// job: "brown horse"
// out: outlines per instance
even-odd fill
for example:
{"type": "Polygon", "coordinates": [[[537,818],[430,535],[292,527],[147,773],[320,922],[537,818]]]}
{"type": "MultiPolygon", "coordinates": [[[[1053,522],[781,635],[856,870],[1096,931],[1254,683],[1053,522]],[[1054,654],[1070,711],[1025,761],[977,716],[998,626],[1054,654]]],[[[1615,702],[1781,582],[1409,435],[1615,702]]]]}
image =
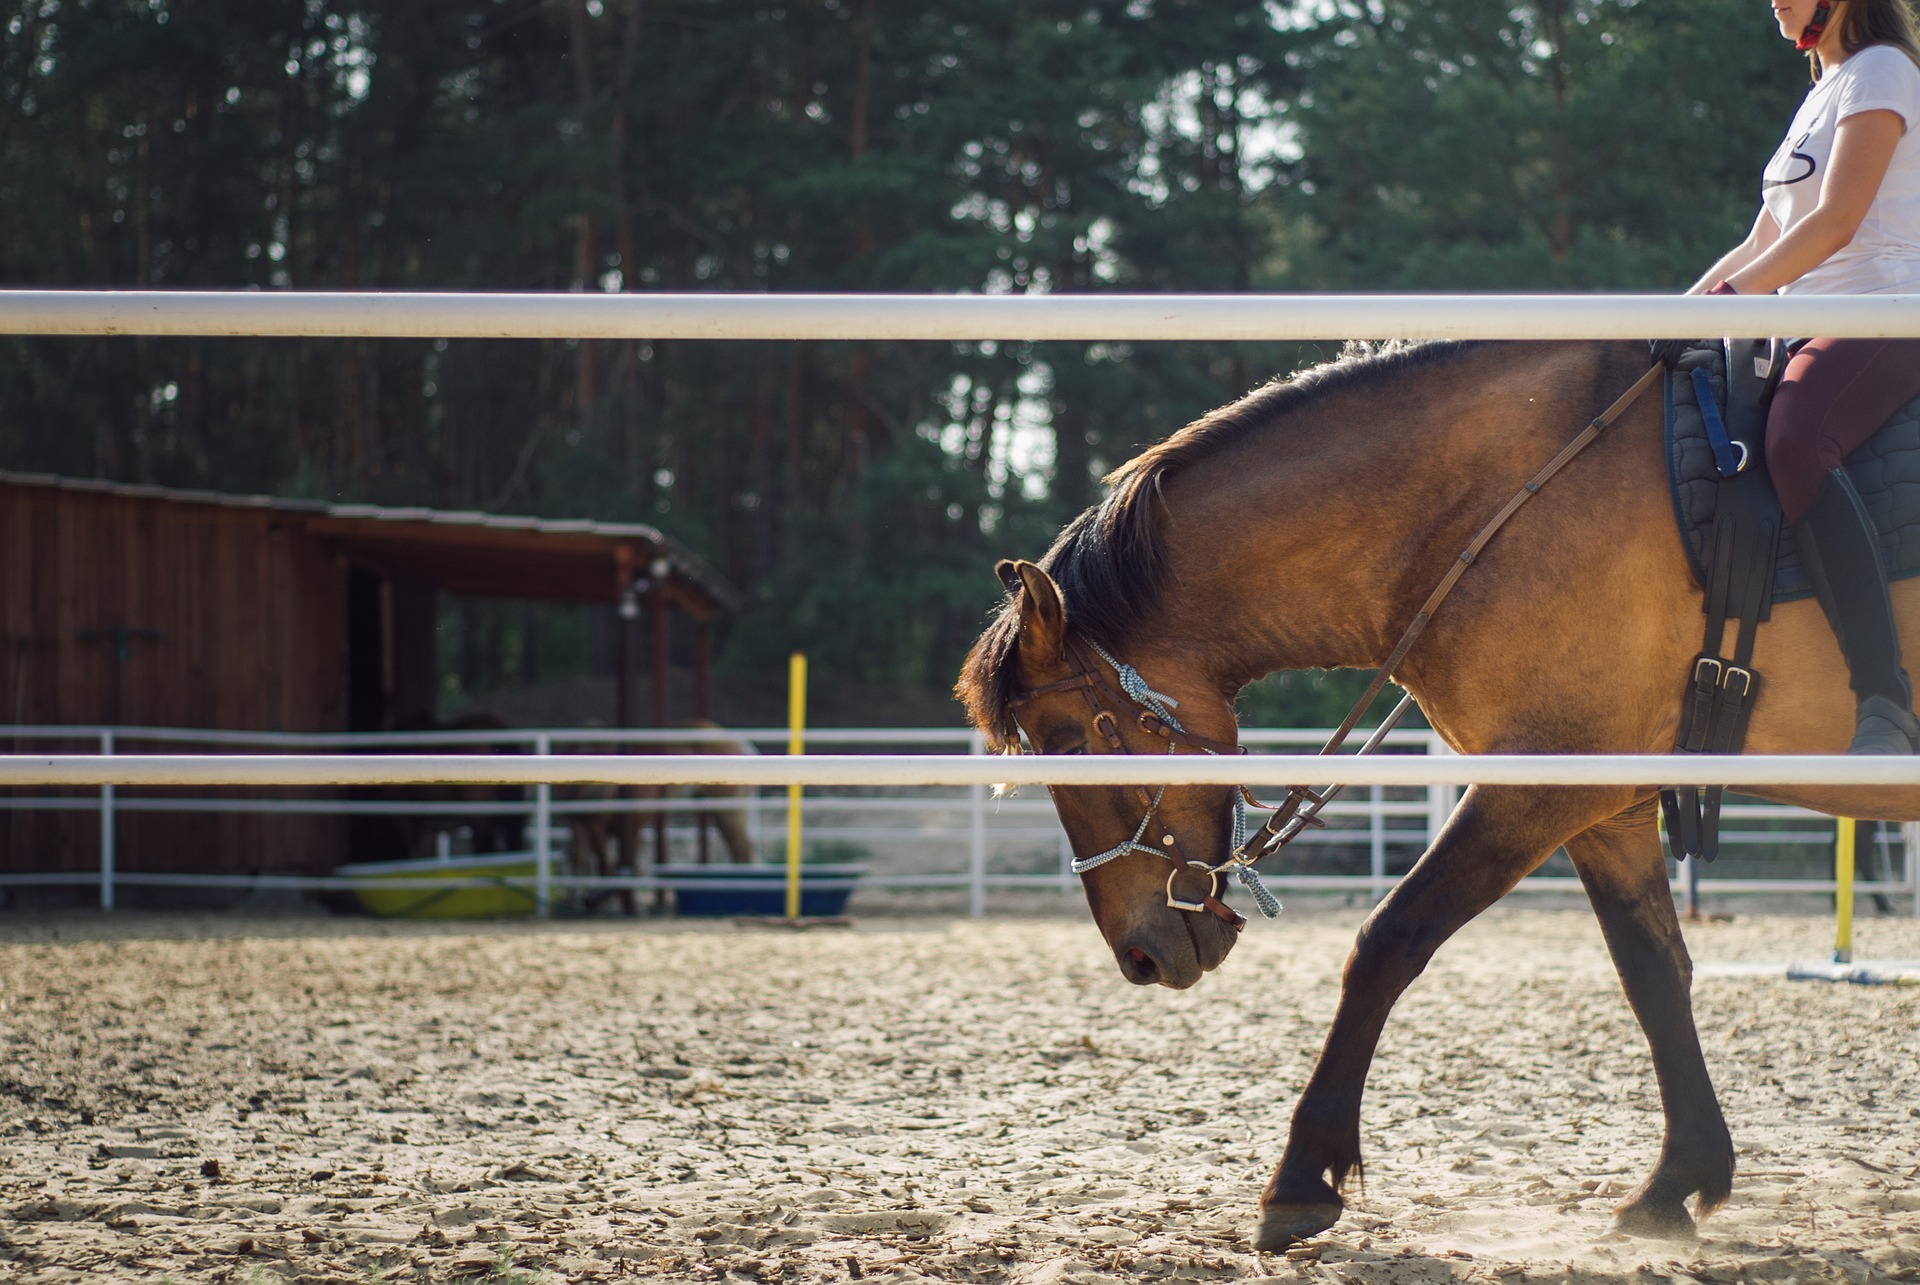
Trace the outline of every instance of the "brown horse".
{"type": "MultiPolygon", "coordinates": [[[[1431,344],[1341,360],[1264,388],[1195,422],[1118,469],[1106,499],[1067,528],[1039,564],[1001,564],[1011,597],[970,654],[958,689],[976,726],[1005,749],[1022,733],[1038,753],[1166,752],[1167,742],[1128,716],[1099,725],[1081,671],[1105,688],[1119,684],[1094,644],[1178,702],[1178,717],[1197,738],[1234,739],[1234,696],[1249,681],[1279,669],[1378,665],[1471,536],[1533,473],[1646,369],[1645,347],[1620,343],[1431,344]]],[[[1318,1063],[1300,1096],[1283,1157],[1262,1195],[1256,1247],[1274,1249],[1330,1227],[1343,1210],[1339,1189],[1361,1170],[1359,1119],[1364,1080],[1390,1008],[1445,940],[1564,845],[1578,871],[1652,1053],[1666,1135],[1651,1175],[1616,1209],[1619,1227],[1635,1234],[1683,1235],[1729,1196],[1734,1150],[1700,1048],[1690,1004],[1691,967],[1670,894],[1651,787],[1471,787],[1423,857],[1364,923],[1345,968],[1341,998],[1318,1063]]],[[[1647,395],[1524,507],[1472,565],[1396,674],[1446,741],[1462,753],[1666,753],[1674,745],[1682,686],[1700,642],[1703,603],[1678,539],[1664,478],[1659,397],[1647,395]]],[[[1187,988],[1226,956],[1238,931],[1229,917],[1168,907],[1166,860],[1133,850],[1083,877],[1093,915],[1128,980],[1187,988]]],[[[1851,736],[1853,706],[1840,653],[1817,604],[1783,604],[1760,634],[1753,667],[1765,677],[1747,742],[1753,752],[1842,752],[1851,736]]],[[[1153,831],[1183,858],[1217,864],[1229,854],[1233,796],[1225,786],[1168,789],[1153,831]]],[[[1051,792],[1076,854],[1102,854],[1137,831],[1145,804],[1133,788],[1077,787],[1051,792]]],[[[1920,790],[1812,787],[1764,791],[1771,799],[1854,816],[1920,819],[1920,790]]],[[[1895,586],[1903,630],[1920,639],[1920,582],[1895,586]]]]}
{"type": "MultiPolygon", "coordinates": [[[[648,823],[670,815],[647,802],[665,799],[713,799],[716,806],[693,813],[701,827],[711,824],[719,833],[734,864],[752,863],[753,847],[746,823],[746,801],[752,794],[750,787],[721,785],[644,786],[580,785],[557,789],[555,798],[567,801],[606,801],[605,809],[568,813],[566,819],[572,833],[572,866],[576,873],[594,876],[619,875],[621,865],[638,874],[638,831],[648,823]]],[[[755,755],[759,751],[745,739],[691,736],[686,739],[629,745],[625,749],[638,754],[681,755],[755,755]]],[[[725,732],[719,723],[703,719],[676,724],[678,730],[697,732],[725,732]]],[[[706,839],[703,831],[700,848],[704,860],[706,839]]]]}

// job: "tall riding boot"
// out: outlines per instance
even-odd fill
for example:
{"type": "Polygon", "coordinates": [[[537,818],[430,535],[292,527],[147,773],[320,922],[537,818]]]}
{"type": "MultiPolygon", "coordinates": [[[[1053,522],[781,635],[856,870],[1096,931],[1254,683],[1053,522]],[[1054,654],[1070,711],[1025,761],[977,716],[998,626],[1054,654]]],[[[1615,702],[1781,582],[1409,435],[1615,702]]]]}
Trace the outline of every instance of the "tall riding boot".
{"type": "Polygon", "coordinates": [[[1914,718],[1909,678],[1901,663],[1901,652],[1884,569],[1873,524],[1846,471],[1835,468],[1826,477],[1812,506],[1793,527],[1802,564],[1837,638],[1849,668],[1851,685],[1857,700],[1856,729],[1849,754],[1913,754],[1920,745],[1920,722],[1914,718]]]}

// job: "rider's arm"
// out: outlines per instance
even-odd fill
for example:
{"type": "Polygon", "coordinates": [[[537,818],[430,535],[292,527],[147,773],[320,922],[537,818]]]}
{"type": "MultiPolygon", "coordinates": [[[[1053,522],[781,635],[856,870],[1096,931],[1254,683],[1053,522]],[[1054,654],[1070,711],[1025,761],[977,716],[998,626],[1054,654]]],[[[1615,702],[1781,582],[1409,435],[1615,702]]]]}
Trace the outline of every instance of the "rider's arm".
{"type": "Polygon", "coordinates": [[[1753,220],[1753,230],[1747,233],[1747,239],[1720,256],[1720,261],[1708,269],[1706,275],[1692,284],[1687,294],[1706,294],[1718,281],[1727,279],[1754,261],[1780,238],[1780,226],[1764,208],[1753,220]]]}
{"type": "Polygon", "coordinates": [[[1771,214],[1763,207],[1759,212],[1747,239],[1731,250],[1712,266],[1686,293],[1692,295],[1704,294],[1713,286],[1749,265],[1773,244],[1780,237],[1780,229],[1771,214]]]}
{"type": "Polygon", "coordinates": [[[1906,126],[1899,114],[1891,110],[1875,109],[1848,116],[1839,122],[1829,165],[1816,208],[1746,264],[1724,278],[1740,294],[1769,293],[1809,272],[1851,242],[1882,182],[1906,126]]]}

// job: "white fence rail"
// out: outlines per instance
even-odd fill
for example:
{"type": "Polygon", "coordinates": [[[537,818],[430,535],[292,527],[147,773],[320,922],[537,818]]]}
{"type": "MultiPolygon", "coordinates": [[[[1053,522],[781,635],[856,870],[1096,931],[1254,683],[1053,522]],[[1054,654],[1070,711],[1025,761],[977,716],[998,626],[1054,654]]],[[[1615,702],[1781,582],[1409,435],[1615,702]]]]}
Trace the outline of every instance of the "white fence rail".
{"type": "Polygon", "coordinates": [[[1871,296],[1475,295],[987,295],[543,293],[0,290],[0,334],[83,335],[603,339],[1273,341],[1353,338],[1622,339],[1728,333],[1889,337],[1920,334],[1920,295],[1871,296]]]}
{"type": "MultiPolygon", "coordinates": [[[[344,337],[977,340],[1289,340],[1340,338],[1597,339],[1732,333],[1879,337],[1920,335],[1920,296],[1685,297],[1634,295],[1091,295],[1067,296],[524,294],[0,290],[0,334],[344,337]]],[[[1368,797],[1370,835],[1388,833],[1388,789],[1427,789],[1426,830],[1440,821],[1433,794],[1463,783],[1552,784],[1917,785],[1920,763],[1800,757],[1482,757],[1439,761],[1425,754],[1319,760],[1302,755],[1226,760],[1191,757],[984,760],[972,741],[960,756],[826,756],[781,762],[749,758],[555,755],[573,732],[533,733],[532,754],[488,761],[483,755],[121,755],[125,741],[156,738],[150,729],[92,729],[100,754],[0,758],[0,786],[96,787],[98,797],[77,802],[101,813],[101,902],[111,906],[116,883],[213,879],[208,876],[135,876],[117,870],[113,818],[122,810],[183,802],[124,796],[120,785],[298,785],[423,782],[535,783],[534,833],[543,896],[562,881],[550,873],[557,784],[581,781],[890,787],[965,786],[966,884],[977,912],[989,885],[1055,880],[1057,875],[996,873],[989,869],[988,783],[1124,784],[1345,782],[1368,787],[1368,797]]],[[[407,741],[280,738],[274,749],[399,747],[407,741]]],[[[1378,861],[1367,876],[1340,884],[1381,892],[1386,874],[1378,861]]],[[[1903,887],[1920,896],[1909,828],[1903,887]]],[[[858,744],[886,738],[813,734],[814,743],[858,744]]],[[[11,800],[9,806],[72,806],[73,799],[11,800]]],[[[257,801],[190,800],[210,809],[250,807],[257,801]]],[[[637,738],[592,731],[577,740],[604,744],[637,738]]],[[[232,734],[193,733],[180,739],[237,744],[232,734]]],[[[13,874],[0,880],[71,880],[69,875],[13,874]]],[[[955,874],[897,877],[952,885],[955,874]]],[[[1813,892],[1833,885],[1813,879],[1789,885],[1813,892]]],[[[1753,880],[1747,887],[1772,891],[1781,881],[1753,880]]],[[[1896,887],[1885,880],[1861,885],[1869,893],[1896,887]]],[[[308,886],[318,881],[277,880],[273,886],[308,886]]],[[[318,801],[280,801],[282,808],[303,808],[318,801]]]]}
{"type": "MultiPolygon", "coordinates": [[[[1861,761],[1818,758],[1456,757],[1429,732],[1394,732],[1385,755],[1367,759],[1271,753],[1321,744],[1320,730],[1247,729],[1241,736],[1257,752],[1242,759],[984,757],[979,736],[959,729],[813,729],[809,743],[828,749],[888,747],[890,755],[655,756],[566,753],[570,747],[647,746],[705,737],[775,748],[786,742],[782,729],[718,732],[581,729],[371,734],[285,734],[178,729],[0,726],[0,741],[97,745],[99,754],[0,756],[0,786],[91,788],[94,794],[14,795],[0,809],[98,813],[101,861],[97,872],[0,872],[0,885],[98,885],[100,905],[113,907],[117,888],[139,886],[335,892],[370,885],[353,878],[132,873],[116,866],[115,827],[121,814],[171,812],[459,817],[524,816],[542,908],[564,893],[662,888],[649,866],[621,876],[588,876],[566,870],[565,839],[570,817],[634,808],[633,801],[568,798],[554,786],[581,781],[737,783],[776,788],[796,779],[837,792],[804,797],[807,840],[817,849],[838,847],[873,865],[863,888],[965,890],[970,911],[984,914],[990,889],[1074,889],[1063,835],[1045,796],[989,798],[986,781],[1164,781],[1176,773],[1221,783],[1355,780],[1363,786],[1329,809],[1330,828],[1309,833],[1272,877],[1283,889],[1382,895],[1443,824],[1463,784],[1520,771],[1519,780],[1703,781],[1717,772],[1797,782],[1836,767],[1842,784],[1862,784],[1861,761]],[[130,796],[122,787],[184,783],[196,786],[482,783],[532,786],[520,800],[130,796]],[[123,754],[131,746],[275,749],[275,754],[123,754]],[[526,752],[371,756],[340,751],[517,747],[526,752]],[[1317,855],[1340,849],[1347,869],[1331,874],[1317,855]]],[[[1749,876],[1707,873],[1708,894],[1832,891],[1832,879],[1751,876],[1770,851],[1831,849],[1831,819],[1796,808],[1736,802],[1727,809],[1724,872],[1749,867],[1749,876]]],[[[1920,914],[1911,828],[1881,835],[1877,877],[1858,885],[1863,893],[1910,898],[1920,914]]],[[[685,821],[694,813],[742,807],[752,833],[776,833],[763,817],[784,816],[785,800],[756,791],[743,799],[648,799],[643,808],[685,821]]],[[[1526,890],[1573,891],[1578,881],[1549,874],[1527,880],[1526,890]]],[[[1920,763],[1894,762],[1907,784],[1920,780],[1920,763]]],[[[677,826],[670,847],[691,849],[691,830],[677,826]]],[[[408,854],[355,853],[361,861],[408,854]]],[[[415,886],[388,877],[382,887],[415,886]]]]}
{"type": "Polygon", "coordinates": [[[1371,786],[1484,785],[1621,786],[1711,784],[1757,788],[1808,785],[1830,788],[1920,787],[1920,758],[1857,758],[1811,755],[1473,755],[1438,764],[1429,759],[1384,756],[1265,755],[1253,760],[1207,756],[1103,756],[811,755],[793,761],[700,755],[552,755],[543,751],[527,757],[491,758],[469,755],[17,755],[0,757],[0,785],[286,786],[452,784],[548,784],[801,786],[1126,785],[1245,785],[1270,788],[1305,782],[1371,786]]]}

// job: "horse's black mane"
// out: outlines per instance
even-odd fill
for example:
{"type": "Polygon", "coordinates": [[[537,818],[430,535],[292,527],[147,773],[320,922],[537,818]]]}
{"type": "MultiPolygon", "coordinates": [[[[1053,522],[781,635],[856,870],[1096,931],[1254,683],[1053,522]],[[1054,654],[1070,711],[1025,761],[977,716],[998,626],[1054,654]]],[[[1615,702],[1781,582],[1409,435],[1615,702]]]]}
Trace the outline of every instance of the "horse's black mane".
{"type": "MultiPolygon", "coordinates": [[[[1145,610],[1159,596],[1167,573],[1166,551],[1153,515],[1153,503],[1168,475],[1239,441],[1289,410],[1339,392],[1359,390],[1480,346],[1474,343],[1434,342],[1379,347],[1350,346],[1339,358],[1271,382],[1235,402],[1208,413],[1119,467],[1105,479],[1110,489],[1102,500],[1069,523],[1038,563],[1059,586],[1072,631],[1111,650],[1120,649],[1145,610]]],[[[1004,603],[969,655],[957,691],[975,725],[1000,749],[1015,740],[1010,709],[1017,681],[1011,660],[1018,633],[1020,600],[1016,595],[1004,603]]]]}

